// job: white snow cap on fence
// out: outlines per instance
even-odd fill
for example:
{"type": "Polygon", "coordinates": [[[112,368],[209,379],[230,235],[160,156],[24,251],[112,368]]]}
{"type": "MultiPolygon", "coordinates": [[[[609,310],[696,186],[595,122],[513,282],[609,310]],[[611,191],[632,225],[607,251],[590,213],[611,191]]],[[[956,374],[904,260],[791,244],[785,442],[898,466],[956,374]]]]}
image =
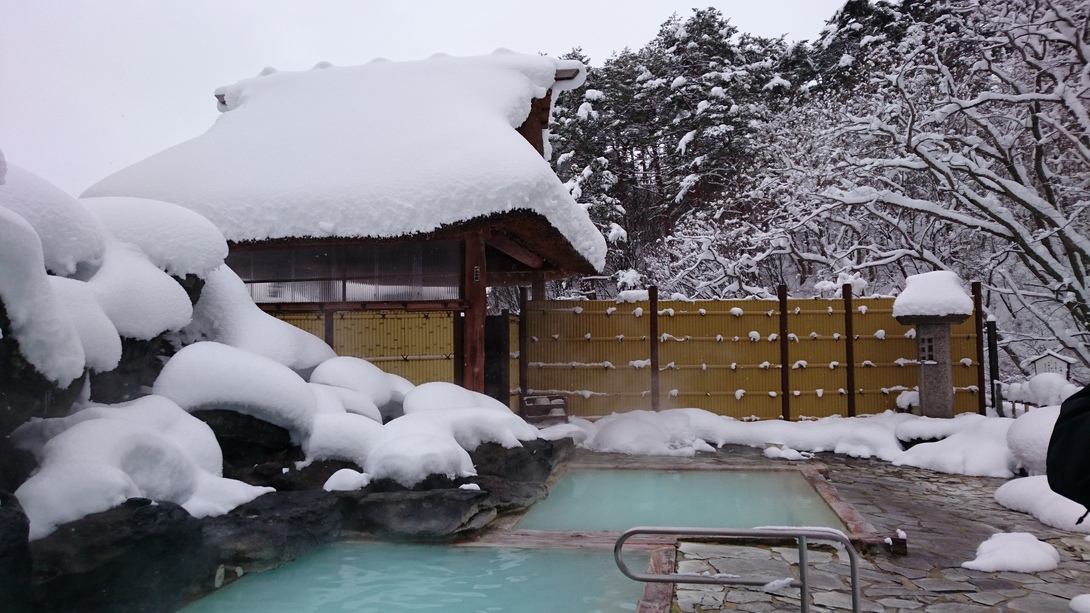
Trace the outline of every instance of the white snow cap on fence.
{"type": "Polygon", "coordinates": [[[206,216],[231,241],[303,237],[387,237],[432,231],[444,225],[516,210],[527,210],[544,216],[593,267],[603,269],[607,242],[555,174],[550,165],[516,130],[529,116],[532,99],[583,84],[586,69],[580,62],[500,50],[478,58],[437,55],[423,61],[403,62],[376,60],[362,66],[336,67],[325,64],[306,71],[280,72],[268,68],[260,75],[217,90],[224,114],[206,133],[117,172],[88,189],[84,196],[133,196],[173,202],[206,216]],[[576,79],[556,82],[557,70],[578,70],[576,79]]]}
{"type": "Polygon", "coordinates": [[[948,271],[934,271],[910,276],[906,280],[905,290],[894,300],[893,311],[894,317],[913,316],[925,316],[970,315],[973,311],[973,300],[963,288],[961,280],[955,273],[948,271]]]}

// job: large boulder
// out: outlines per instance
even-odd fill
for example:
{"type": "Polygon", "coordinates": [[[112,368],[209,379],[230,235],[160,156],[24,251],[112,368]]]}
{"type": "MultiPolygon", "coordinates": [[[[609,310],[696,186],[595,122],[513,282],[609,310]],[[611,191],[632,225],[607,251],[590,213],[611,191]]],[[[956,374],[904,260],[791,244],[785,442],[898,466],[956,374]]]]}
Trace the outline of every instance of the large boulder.
{"type": "Polygon", "coordinates": [[[29,590],[32,573],[32,564],[28,540],[29,522],[15,496],[5,491],[0,491],[0,611],[19,613],[30,611],[29,590]]]}
{"type": "Polygon", "coordinates": [[[61,526],[53,533],[30,544],[34,576],[31,597],[35,611],[112,611],[170,612],[180,608],[183,595],[190,585],[199,579],[207,566],[200,522],[176,504],[139,499],[129,499],[117,507],[61,526]]]}
{"type": "Polygon", "coordinates": [[[9,437],[5,435],[0,435],[0,486],[0,491],[13,492],[28,479],[33,470],[37,467],[37,462],[33,454],[25,450],[15,447],[9,437]]]}
{"type": "Polygon", "coordinates": [[[248,469],[260,464],[273,463],[280,467],[285,467],[304,458],[301,448],[293,443],[289,431],[282,427],[236,411],[224,409],[201,409],[190,413],[210,426],[222,450],[224,461],[224,476],[230,478],[238,478],[235,471],[248,469]]]}
{"type": "Polygon", "coordinates": [[[451,488],[422,491],[407,490],[397,491],[377,491],[364,490],[338,493],[342,500],[345,516],[345,528],[350,531],[372,534],[383,538],[402,541],[445,542],[464,538],[487,526],[497,515],[496,506],[490,503],[488,493],[480,490],[451,488]]]}
{"type": "Polygon", "coordinates": [[[522,446],[509,449],[494,443],[485,443],[478,446],[470,455],[479,475],[490,475],[513,481],[546,482],[555,467],[570,457],[574,449],[574,442],[569,437],[554,441],[539,439],[523,442],[522,446]]]}
{"type": "Polygon", "coordinates": [[[359,471],[360,467],[351,462],[338,460],[313,461],[299,469],[296,464],[272,461],[254,465],[250,467],[225,466],[224,476],[253,485],[271,487],[278,491],[322,490],[325,483],[336,471],[347,468],[359,471]]]}
{"type": "Polygon", "coordinates": [[[63,388],[48,379],[25,359],[14,336],[8,332],[12,329],[4,304],[0,301],[0,331],[4,331],[0,339],[0,437],[5,437],[12,431],[32,417],[62,417],[68,415],[73,404],[78,400],[83,389],[83,379],[79,378],[63,388]]]}
{"type": "Polygon", "coordinates": [[[162,369],[164,364],[174,352],[174,346],[167,338],[168,332],[147,340],[128,338],[121,338],[122,351],[121,358],[116,368],[105,372],[94,372],[90,373],[91,391],[91,399],[95,402],[106,404],[115,404],[133,400],[147,394],[146,390],[151,388],[162,369]]]}
{"type": "Polygon", "coordinates": [[[338,499],[332,492],[316,491],[273,492],[262,495],[222,516],[203,518],[205,543],[212,561],[206,568],[201,587],[206,590],[213,589],[246,573],[276,568],[307,553],[317,547],[332,541],[340,533],[342,518],[338,499]]]}
{"type": "Polygon", "coordinates": [[[547,496],[547,489],[543,483],[526,481],[513,481],[487,475],[481,475],[467,479],[488,494],[488,504],[494,508],[499,516],[524,510],[547,496]]]}

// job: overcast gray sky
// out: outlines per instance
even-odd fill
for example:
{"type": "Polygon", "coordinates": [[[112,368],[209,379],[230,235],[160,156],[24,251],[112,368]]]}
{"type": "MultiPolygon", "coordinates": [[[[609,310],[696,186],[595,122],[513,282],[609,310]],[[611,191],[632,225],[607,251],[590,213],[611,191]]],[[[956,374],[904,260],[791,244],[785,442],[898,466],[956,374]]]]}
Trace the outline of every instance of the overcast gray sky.
{"type": "Polygon", "coordinates": [[[503,46],[518,52],[560,54],[580,45],[596,66],[623,47],[641,48],[673,12],[688,16],[694,6],[715,6],[741,30],[760,35],[812,40],[844,0],[553,0],[547,1],[495,0],[0,0],[0,147],[9,163],[25,167],[75,195],[106,175],[204,131],[217,119],[213,89],[256,75],[266,65],[282,70],[304,70],[323,60],[339,65],[362,64],[378,56],[396,60],[422,59],[438,52],[454,55],[480,55],[503,46]]]}

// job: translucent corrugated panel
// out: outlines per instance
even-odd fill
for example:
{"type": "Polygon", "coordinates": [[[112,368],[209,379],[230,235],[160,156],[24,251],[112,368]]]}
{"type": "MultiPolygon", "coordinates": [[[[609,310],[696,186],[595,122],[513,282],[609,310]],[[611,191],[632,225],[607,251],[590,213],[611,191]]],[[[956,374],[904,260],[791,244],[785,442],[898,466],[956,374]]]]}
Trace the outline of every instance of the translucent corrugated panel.
{"type": "Polygon", "coordinates": [[[343,302],[342,286],[339,281],[321,281],[256,282],[247,284],[252,298],[256,303],[299,303],[322,302],[343,302]]]}
{"type": "Polygon", "coordinates": [[[457,241],[432,242],[352,246],[281,248],[233,252],[227,259],[227,263],[250,287],[251,296],[258,302],[386,302],[455,300],[459,298],[461,250],[457,241]]]}

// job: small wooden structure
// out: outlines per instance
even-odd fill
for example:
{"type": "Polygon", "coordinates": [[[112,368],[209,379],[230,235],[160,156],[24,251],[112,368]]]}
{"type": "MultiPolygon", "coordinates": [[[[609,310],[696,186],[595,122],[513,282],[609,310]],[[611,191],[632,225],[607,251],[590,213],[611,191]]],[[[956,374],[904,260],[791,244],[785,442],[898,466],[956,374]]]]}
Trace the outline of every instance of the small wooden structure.
{"type": "Polygon", "coordinates": [[[1034,374],[1051,373],[1056,373],[1062,375],[1066,380],[1071,365],[1075,363],[1075,359],[1062,355],[1050,350],[1038,356],[1029,359],[1028,362],[1032,364],[1034,368],[1034,374]]]}
{"type": "Polygon", "coordinates": [[[86,195],[136,196],[173,202],[204,215],[224,233],[231,250],[226,262],[246,284],[251,296],[265,311],[284,316],[320,313],[326,341],[333,345],[334,313],[369,311],[441,311],[458,313],[453,328],[454,380],[474,391],[485,391],[486,288],[501,285],[528,285],[541,297],[546,279],[593,273],[604,265],[605,242],[585,211],[576,203],[544,159],[552,93],[581,85],[586,69],[580,62],[498,51],[488,56],[457,58],[441,55],[415,62],[375,61],[362,66],[336,67],[323,63],[307,71],[282,73],[273,70],[215,91],[217,107],[227,115],[204,134],[111,175],[88,190],[86,195]]]}

